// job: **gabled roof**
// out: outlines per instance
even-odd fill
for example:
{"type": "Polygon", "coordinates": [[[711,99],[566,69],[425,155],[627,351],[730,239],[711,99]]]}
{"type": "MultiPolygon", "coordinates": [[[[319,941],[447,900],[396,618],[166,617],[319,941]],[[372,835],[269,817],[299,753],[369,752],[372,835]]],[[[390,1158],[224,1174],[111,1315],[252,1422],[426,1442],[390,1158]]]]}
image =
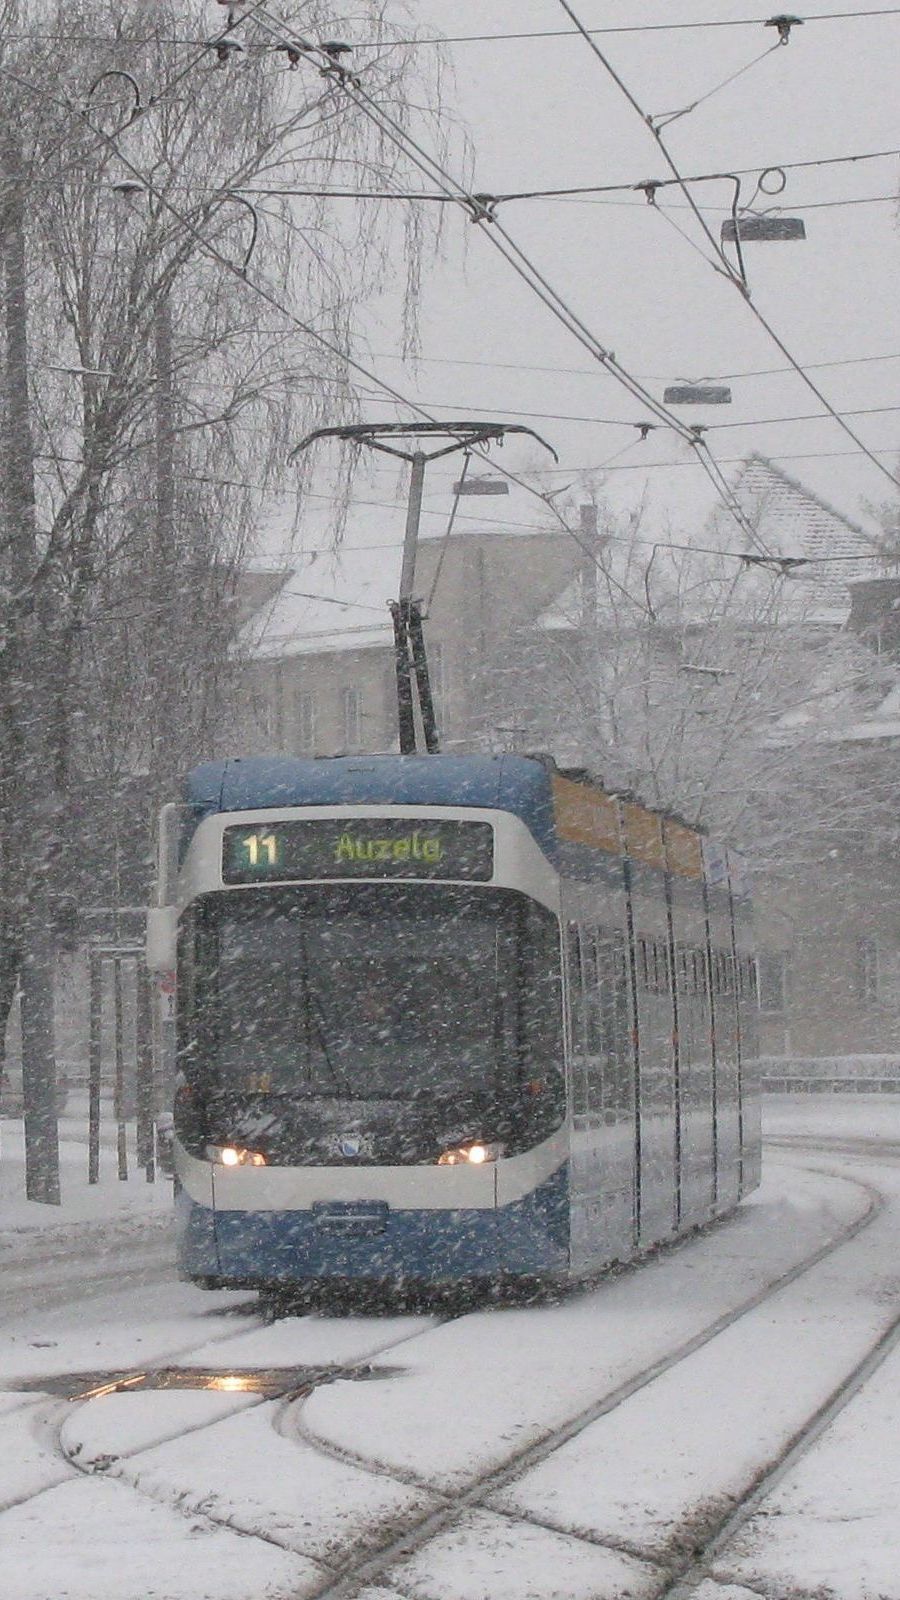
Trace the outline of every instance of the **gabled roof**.
{"type": "Polygon", "coordinates": [[[852,579],[878,575],[882,570],[870,534],[766,458],[753,453],[732,486],[738,502],[758,527],[758,541],[754,547],[746,535],[743,542],[749,553],[763,549],[781,557],[798,557],[815,564],[799,568],[788,580],[795,589],[798,612],[802,611],[804,620],[842,625],[850,611],[848,584],[852,579]]]}
{"type": "Polygon", "coordinates": [[[285,568],[247,567],[239,573],[236,588],[236,602],[238,610],[238,621],[240,625],[246,624],[274,599],[283,587],[290,574],[285,568]]]}
{"type": "MultiPolygon", "coordinates": [[[[684,531],[661,535],[658,547],[643,533],[648,558],[653,547],[663,558],[667,539],[725,552],[744,551],[750,556],[794,557],[810,563],[786,574],[778,606],[780,623],[797,622],[841,627],[846,622],[850,608],[849,581],[879,575],[885,570],[878,558],[872,535],[760,454],[749,456],[731,485],[732,493],[757,533],[743,532],[732,516],[718,508],[707,527],[694,537],[684,531]]],[[[575,632],[581,625],[584,602],[581,574],[577,574],[538,617],[538,627],[549,632],[575,632]]],[[[623,569],[614,568],[616,588],[624,581],[640,602],[641,566],[625,576],[634,551],[619,541],[609,549],[620,554],[623,569]]],[[[748,572],[742,591],[749,601],[757,591],[748,572]]],[[[633,549],[640,553],[640,542],[633,549]]]]}

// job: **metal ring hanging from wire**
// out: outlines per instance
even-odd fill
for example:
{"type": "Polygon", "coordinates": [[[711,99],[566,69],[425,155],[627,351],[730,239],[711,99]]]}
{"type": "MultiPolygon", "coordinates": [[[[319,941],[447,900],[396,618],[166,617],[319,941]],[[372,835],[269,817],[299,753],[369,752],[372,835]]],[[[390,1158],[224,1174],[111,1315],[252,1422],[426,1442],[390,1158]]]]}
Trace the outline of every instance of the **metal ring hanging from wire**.
{"type": "Polygon", "coordinates": [[[131,73],[121,69],[111,69],[100,74],[91,85],[85,98],[84,109],[89,109],[93,95],[101,83],[113,79],[123,79],[133,91],[134,102],[126,119],[107,135],[114,138],[129,126],[145,108],[143,104],[139,85],[131,73]]]}
{"type": "Polygon", "coordinates": [[[252,234],[242,262],[237,269],[241,274],[246,273],[256,245],[259,229],[259,219],[257,211],[253,204],[242,195],[229,190],[222,197],[222,202],[232,201],[244,207],[250,214],[252,221],[252,234]]]}

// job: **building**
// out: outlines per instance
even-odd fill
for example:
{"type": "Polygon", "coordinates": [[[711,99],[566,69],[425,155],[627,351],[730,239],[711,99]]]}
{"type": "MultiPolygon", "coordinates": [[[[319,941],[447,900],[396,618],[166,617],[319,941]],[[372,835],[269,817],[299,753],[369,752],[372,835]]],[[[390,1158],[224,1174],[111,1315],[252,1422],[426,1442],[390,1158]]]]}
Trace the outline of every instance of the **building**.
{"type": "MultiPolygon", "coordinates": [[[[398,747],[393,633],[386,605],[398,578],[347,571],[346,561],[340,577],[355,595],[346,601],[310,593],[308,575],[286,577],[279,593],[254,616],[249,635],[249,664],[242,689],[246,752],[322,756],[359,751],[386,752],[398,747]],[[322,614],[325,607],[340,620],[330,627],[322,614]]],[[[492,666],[515,636],[534,625],[541,612],[570,581],[581,555],[563,532],[515,532],[478,528],[448,540],[425,539],[419,546],[415,594],[427,603],[427,645],[430,673],[443,748],[486,748],[516,736],[507,726],[508,693],[495,677],[492,666]]]]}
{"type": "MultiPolygon", "coordinates": [[[[548,749],[563,763],[589,765],[612,786],[635,789],[647,803],[679,808],[695,821],[693,785],[717,772],[720,791],[707,815],[712,831],[733,831],[752,859],[759,938],[763,1051],[774,1058],[900,1054],[900,909],[895,910],[894,777],[900,761],[900,584],[886,573],[872,536],[765,459],[749,459],[733,487],[755,527],[753,540],[731,523],[713,524],[696,543],[723,554],[700,581],[681,582],[685,568],[650,539],[619,542],[586,514],[579,543],[552,528],[523,530],[482,519],[448,539],[425,538],[419,548],[415,593],[428,603],[427,642],[443,749],[548,749]],[[750,685],[736,712],[735,682],[741,661],[750,685]],[[782,765],[793,774],[783,790],[767,788],[782,765]],[[722,804],[729,791],[742,805],[722,804]]],[[[333,754],[398,748],[392,630],[385,609],[398,581],[386,555],[355,569],[349,552],[334,568],[323,557],[289,578],[253,619],[243,692],[247,753],[333,754]]]]}

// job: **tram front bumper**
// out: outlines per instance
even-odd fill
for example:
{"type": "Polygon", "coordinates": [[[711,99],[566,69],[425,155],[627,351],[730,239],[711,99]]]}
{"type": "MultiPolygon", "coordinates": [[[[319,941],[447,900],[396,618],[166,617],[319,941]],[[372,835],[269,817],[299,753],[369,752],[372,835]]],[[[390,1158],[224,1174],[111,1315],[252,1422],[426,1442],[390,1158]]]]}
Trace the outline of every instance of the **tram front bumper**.
{"type": "Polygon", "coordinates": [[[417,1281],[448,1284],[502,1276],[565,1275],[568,1268],[568,1172],[565,1164],[526,1196],[510,1204],[466,1208],[397,1207],[379,1199],[319,1201],[307,1207],[257,1210],[205,1206],[180,1196],[179,1263],[185,1275],[237,1286],[285,1285],[327,1279],[376,1282],[417,1281]]]}

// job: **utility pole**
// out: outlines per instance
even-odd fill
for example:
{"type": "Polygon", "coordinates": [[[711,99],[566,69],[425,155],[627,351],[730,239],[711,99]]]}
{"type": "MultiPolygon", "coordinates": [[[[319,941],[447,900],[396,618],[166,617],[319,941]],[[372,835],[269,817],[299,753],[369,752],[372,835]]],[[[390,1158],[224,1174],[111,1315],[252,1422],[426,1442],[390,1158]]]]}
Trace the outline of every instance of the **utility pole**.
{"type": "Polygon", "coordinates": [[[3,406],[3,517],[8,601],[2,667],[2,761],[4,768],[0,827],[4,833],[5,875],[4,892],[14,904],[12,934],[19,940],[18,963],[21,990],[23,1086],[27,1198],[51,1205],[60,1202],[54,1022],[55,945],[49,877],[58,818],[57,779],[48,732],[52,691],[53,617],[52,574],[42,571],[36,523],[33,439],[31,435],[27,330],[25,192],[22,151],[12,112],[0,126],[0,236],[5,354],[3,406]]]}
{"type": "Polygon", "coordinates": [[[176,624],[177,599],[174,588],[177,582],[175,493],[175,435],[171,290],[167,283],[159,284],[153,315],[155,370],[154,403],[154,460],[155,490],[152,591],[154,600],[154,617],[152,628],[156,700],[152,712],[152,781],[158,802],[168,792],[177,767],[172,736],[172,712],[177,701],[177,677],[185,643],[176,624]]]}
{"type": "Polygon", "coordinates": [[[417,700],[426,754],[439,752],[439,740],[427,662],[421,602],[414,597],[416,561],[426,466],[429,462],[459,451],[468,451],[503,440],[507,433],[529,434],[557,459],[556,454],[531,428],[511,423],[493,424],[467,420],[447,422],[360,424],[314,430],[293,451],[294,456],[318,439],[329,437],[355,443],[409,462],[410,478],[398,600],[389,602],[393,625],[400,754],[417,754],[418,742],[415,708],[417,700]],[[428,452],[421,448],[422,438],[447,438],[450,442],[428,452]],[[392,441],[405,438],[416,441],[416,448],[408,451],[392,441]]]}

